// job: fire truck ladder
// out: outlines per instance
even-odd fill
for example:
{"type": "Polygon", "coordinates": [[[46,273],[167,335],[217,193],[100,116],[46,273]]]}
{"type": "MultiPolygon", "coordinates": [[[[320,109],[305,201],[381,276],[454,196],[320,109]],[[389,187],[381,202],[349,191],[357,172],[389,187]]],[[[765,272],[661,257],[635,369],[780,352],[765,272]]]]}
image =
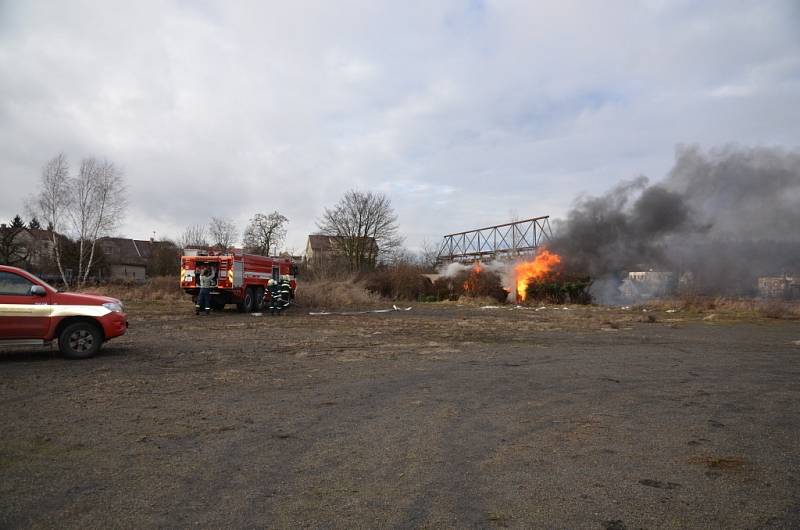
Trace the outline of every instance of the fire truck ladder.
{"type": "Polygon", "coordinates": [[[523,254],[534,253],[541,243],[552,237],[552,232],[549,221],[549,216],[543,216],[469,231],[445,235],[437,256],[437,262],[456,261],[466,261],[479,259],[512,256],[523,254]]]}

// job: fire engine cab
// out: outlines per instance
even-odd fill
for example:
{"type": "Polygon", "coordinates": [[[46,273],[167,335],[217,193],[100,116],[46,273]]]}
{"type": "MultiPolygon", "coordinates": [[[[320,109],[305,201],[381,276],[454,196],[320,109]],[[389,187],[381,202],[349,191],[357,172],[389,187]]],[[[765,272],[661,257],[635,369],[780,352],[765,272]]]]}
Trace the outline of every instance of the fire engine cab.
{"type": "Polygon", "coordinates": [[[187,249],[181,259],[180,285],[185,292],[192,295],[194,301],[199,293],[198,275],[206,268],[210,268],[212,273],[212,287],[210,291],[212,309],[221,310],[228,304],[236,304],[239,311],[245,312],[262,310],[267,283],[271,279],[278,281],[283,277],[288,277],[291,285],[291,296],[295,297],[297,266],[289,257],[272,257],[248,254],[238,250],[222,253],[210,251],[187,249]]]}

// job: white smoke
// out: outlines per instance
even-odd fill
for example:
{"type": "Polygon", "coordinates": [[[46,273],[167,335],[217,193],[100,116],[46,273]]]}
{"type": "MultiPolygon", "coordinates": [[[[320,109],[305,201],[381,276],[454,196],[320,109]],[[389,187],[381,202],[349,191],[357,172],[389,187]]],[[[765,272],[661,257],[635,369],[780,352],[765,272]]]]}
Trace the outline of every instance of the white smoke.
{"type": "Polygon", "coordinates": [[[467,263],[454,262],[442,265],[437,269],[437,273],[443,277],[453,278],[460,274],[471,270],[477,262],[483,270],[494,273],[500,276],[503,287],[509,291],[509,301],[516,301],[516,286],[517,280],[515,270],[516,264],[533,259],[533,256],[517,257],[513,259],[498,259],[484,262],[482,261],[467,263]]]}

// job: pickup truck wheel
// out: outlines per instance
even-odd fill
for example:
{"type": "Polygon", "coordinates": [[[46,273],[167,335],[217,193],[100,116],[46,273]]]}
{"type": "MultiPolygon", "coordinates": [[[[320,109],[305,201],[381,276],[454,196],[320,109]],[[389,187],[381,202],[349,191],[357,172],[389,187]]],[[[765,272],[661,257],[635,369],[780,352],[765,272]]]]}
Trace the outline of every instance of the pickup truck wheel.
{"type": "Polygon", "coordinates": [[[252,288],[247,288],[244,297],[243,301],[237,304],[238,311],[248,313],[252,311],[254,306],[254,293],[252,288]]]}
{"type": "Polygon", "coordinates": [[[65,358],[72,359],[85,359],[94,356],[100,349],[102,342],[102,336],[100,331],[95,324],[87,322],[76,322],[65,327],[61,332],[58,339],[59,349],[61,353],[65,358]]]}

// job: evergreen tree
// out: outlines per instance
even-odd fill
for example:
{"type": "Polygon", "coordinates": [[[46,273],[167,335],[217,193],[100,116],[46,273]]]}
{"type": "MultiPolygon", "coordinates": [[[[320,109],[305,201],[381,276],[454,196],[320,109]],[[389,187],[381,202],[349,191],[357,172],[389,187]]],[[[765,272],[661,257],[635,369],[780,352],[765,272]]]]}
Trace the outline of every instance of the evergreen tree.
{"type": "Polygon", "coordinates": [[[35,216],[29,221],[28,226],[29,228],[34,230],[38,230],[42,229],[41,225],[37,218],[35,216]]]}
{"type": "Polygon", "coordinates": [[[17,214],[13,219],[11,223],[11,228],[25,228],[25,224],[21,217],[17,214]]]}

